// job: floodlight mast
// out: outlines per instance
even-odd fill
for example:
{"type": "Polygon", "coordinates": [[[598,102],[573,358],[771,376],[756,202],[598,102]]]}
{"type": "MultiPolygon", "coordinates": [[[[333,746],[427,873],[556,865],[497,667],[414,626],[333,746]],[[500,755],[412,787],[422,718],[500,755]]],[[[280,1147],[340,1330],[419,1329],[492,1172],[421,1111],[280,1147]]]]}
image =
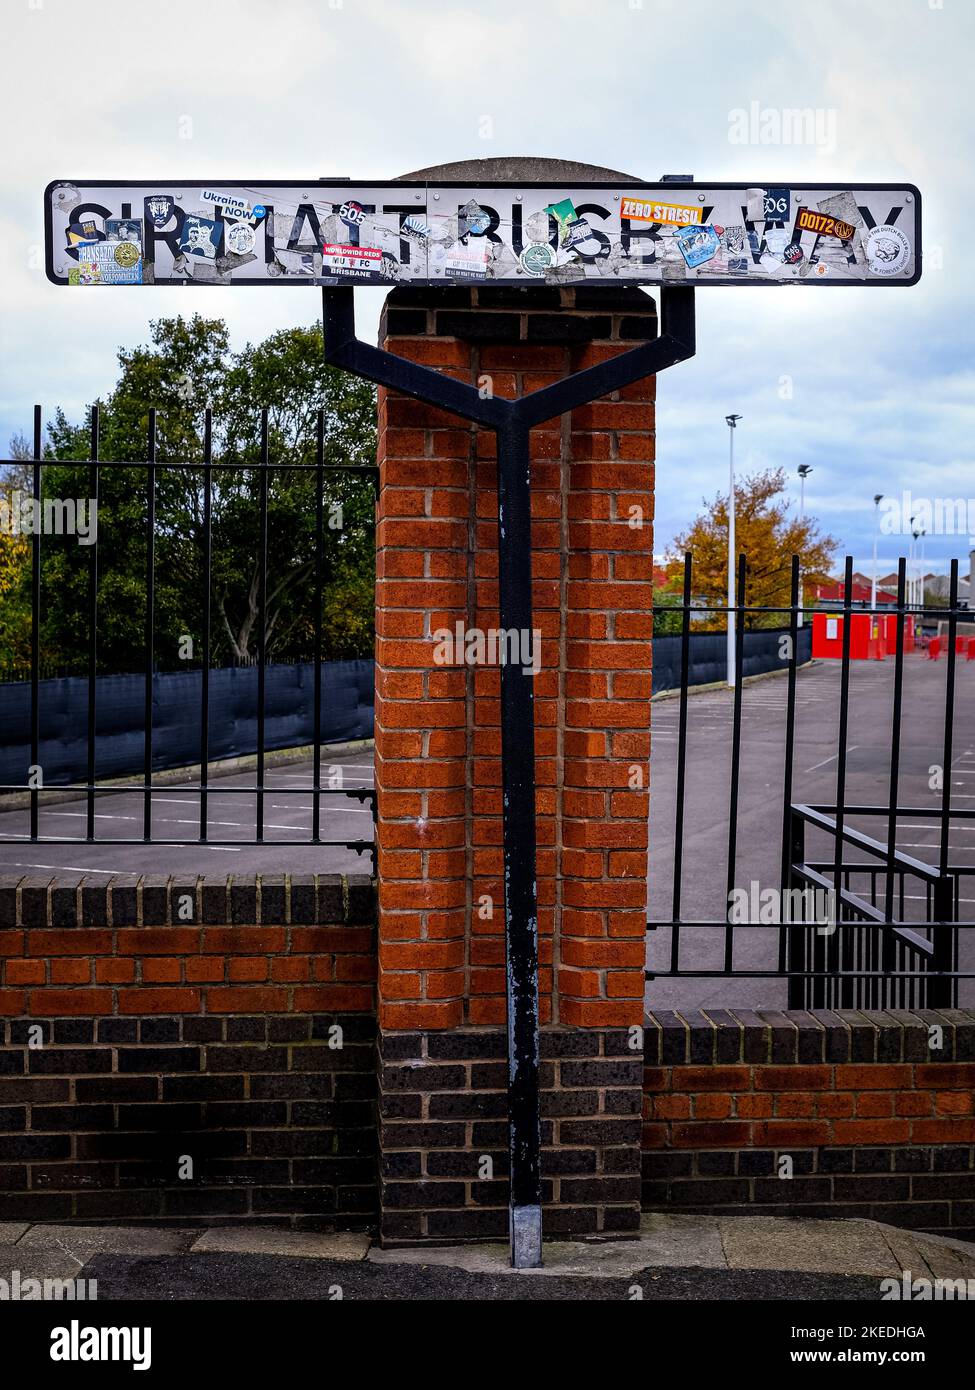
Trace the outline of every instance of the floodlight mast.
{"type": "Polygon", "coordinates": [[[736,654],[735,608],[736,602],[735,559],[736,536],[734,454],[734,432],[742,416],[738,414],[727,414],[725,419],[729,429],[729,475],[727,565],[727,627],[726,650],[726,682],[729,687],[735,686],[736,654]]]}

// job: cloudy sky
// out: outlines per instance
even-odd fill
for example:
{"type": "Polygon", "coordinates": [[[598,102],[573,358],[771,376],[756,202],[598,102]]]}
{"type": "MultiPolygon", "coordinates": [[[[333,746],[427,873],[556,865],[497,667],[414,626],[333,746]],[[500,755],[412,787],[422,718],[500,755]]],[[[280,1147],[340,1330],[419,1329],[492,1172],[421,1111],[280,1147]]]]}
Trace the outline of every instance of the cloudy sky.
{"type": "MultiPolygon", "coordinates": [[[[650,181],[670,172],[745,183],[913,181],[924,194],[925,274],[915,288],[788,291],[710,288],[698,293],[698,356],[660,378],[656,549],[661,551],[727,477],[727,411],[740,412],[737,458],[742,471],[781,464],[797,494],[796,467],[811,464],[806,505],[864,569],[870,566],[874,494],[975,498],[974,278],[965,260],[974,239],[972,72],[975,8],[970,0],[815,0],[795,6],[756,0],[281,0],[213,0],[183,8],[144,3],[89,9],[66,0],[0,0],[6,61],[1,99],[6,140],[0,226],[5,272],[0,287],[0,444],[29,427],[34,400],[80,419],[85,403],[113,385],[117,347],[147,341],[150,317],[217,308],[211,295],[166,288],[79,296],[47,283],[43,269],[42,191],[55,178],[167,179],[389,177],[442,161],[509,154],[557,156],[606,165],[650,181]],[[814,107],[820,114],[820,140],[807,144],[740,143],[736,113],[814,107]]],[[[269,290],[219,295],[235,346],[316,317],[319,294],[269,290]]],[[[944,569],[953,554],[967,562],[969,536],[928,538],[928,567],[944,569]]],[[[381,291],[362,293],[362,333],[374,335],[381,291]]],[[[881,543],[881,568],[892,568],[900,543],[881,543]]]]}

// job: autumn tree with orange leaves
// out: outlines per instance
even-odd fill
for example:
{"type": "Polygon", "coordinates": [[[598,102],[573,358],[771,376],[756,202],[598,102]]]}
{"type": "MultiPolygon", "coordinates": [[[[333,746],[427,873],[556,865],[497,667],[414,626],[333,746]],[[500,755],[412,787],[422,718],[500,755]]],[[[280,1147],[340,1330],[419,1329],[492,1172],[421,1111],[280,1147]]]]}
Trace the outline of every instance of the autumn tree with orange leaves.
{"type": "MultiPolygon", "coordinates": [[[[827,582],[837,543],[833,537],[820,534],[815,519],[791,514],[785,491],[785,471],[778,467],[739,480],[736,486],[736,550],[746,556],[745,607],[787,607],[790,602],[792,555],[799,555],[801,577],[807,594],[813,584],[827,582]]],[[[725,606],[727,598],[728,497],[719,493],[685,533],[676,538],[666,557],[669,588],[681,583],[685,552],[692,554],[692,591],[695,604],[725,606]]],[[[745,614],[746,629],[787,626],[787,613],[745,614]]],[[[725,614],[716,614],[695,626],[696,630],[725,628],[725,614]]]]}

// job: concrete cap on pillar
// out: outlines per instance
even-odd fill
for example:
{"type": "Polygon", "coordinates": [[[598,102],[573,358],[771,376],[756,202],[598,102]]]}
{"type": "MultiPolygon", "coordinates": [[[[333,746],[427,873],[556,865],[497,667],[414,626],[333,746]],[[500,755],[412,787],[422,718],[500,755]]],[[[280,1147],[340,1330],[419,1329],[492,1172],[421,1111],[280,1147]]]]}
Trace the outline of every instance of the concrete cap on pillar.
{"type": "Polygon", "coordinates": [[[462,160],[427,167],[399,176],[405,180],[429,180],[484,182],[542,182],[555,184],[601,182],[618,182],[638,184],[642,181],[636,176],[611,169],[576,161],[525,156],[503,156],[498,158],[462,160]]]}
{"type": "MultiPolygon", "coordinates": [[[[467,183],[474,186],[484,183],[528,184],[533,183],[570,187],[575,184],[604,183],[639,185],[642,181],[636,176],[617,170],[578,161],[527,156],[503,156],[495,158],[462,160],[427,167],[403,174],[393,181],[419,180],[467,183]]],[[[653,301],[639,286],[603,283],[592,292],[599,298],[585,307],[591,310],[612,308],[647,317],[646,331],[630,334],[629,343],[651,340],[656,334],[653,301]]],[[[577,286],[571,282],[557,287],[526,284],[522,285],[485,285],[467,290],[475,295],[478,312],[493,304],[510,308],[512,297],[542,307],[544,298],[556,288],[561,292],[563,309],[575,304],[577,286]]],[[[398,284],[388,295],[386,305],[403,306],[431,303],[431,296],[458,295],[463,292],[456,287],[415,288],[398,284]]],[[[578,325],[566,325],[567,340],[578,341],[578,325]]],[[[484,341],[490,330],[490,322],[482,322],[477,336],[484,341]]],[[[380,343],[384,340],[387,324],[385,318],[380,326],[380,343]]],[[[458,333],[457,323],[449,331],[458,333]]]]}

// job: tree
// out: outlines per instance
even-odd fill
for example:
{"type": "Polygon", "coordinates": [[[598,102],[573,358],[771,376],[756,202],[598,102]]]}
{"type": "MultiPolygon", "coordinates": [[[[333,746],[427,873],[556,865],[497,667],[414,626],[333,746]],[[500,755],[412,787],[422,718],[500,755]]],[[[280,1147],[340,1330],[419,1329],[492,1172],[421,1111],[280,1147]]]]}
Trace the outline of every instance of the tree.
{"type": "Polygon", "coordinates": [[[31,647],[31,613],[29,599],[29,588],[24,581],[30,569],[30,549],[28,541],[21,535],[13,534],[4,527],[0,527],[0,677],[14,669],[21,668],[29,663],[31,647]]]}
{"type": "Polygon", "coordinates": [[[680,573],[668,572],[665,583],[658,585],[655,566],[654,581],[653,602],[655,610],[653,617],[653,636],[679,635],[683,630],[684,616],[682,611],[683,595],[682,566],[680,573]]]}
{"type": "MultiPolygon", "coordinates": [[[[323,654],[349,656],[371,653],[373,628],[374,491],[371,476],[338,471],[344,465],[372,465],[375,457],[375,396],[371,386],[324,364],[321,327],[287,330],[233,355],[225,323],[195,315],[152,322],[150,345],[118,352],[120,372],[115,388],[99,406],[99,457],[112,462],[138,461],[139,466],[101,466],[98,476],[98,651],[101,670],[141,670],[145,659],[148,488],[147,457],[150,407],[156,407],[156,460],[182,466],[156,469],[153,626],[156,663],[163,670],[200,657],[206,565],[206,472],[204,468],[204,407],[212,407],[212,461],[210,490],[211,661],[253,663],[260,633],[260,499],[267,484],[266,656],[270,660],[308,659],[313,653],[316,553],[316,468],[318,411],[324,411],[322,611],[347,615],[337,632],[323,622],[323,654]],[[261,411],[268,408],[268,470],[261,476],[261,411]]],[[[63,665],[84,661],[88,645],[88,585],[94,551],[71,536],[45,536],[42,544],[43,648],[45,659],[63,665]]],[[[48,455],[59,463],[44,468],[44,496],[88,498],[91,492],[89,458],[91,410],[82,424],[73,424],[59,411],[48,425],[48,455]]]]}
{"type": "MultiPolygon", "coordinates": [[[[275,333],[257,348],[248,345],[227,374],[222,399],[225,462],[254,463],[260,458],[261,409],[268,408],[268,457],[273,465],[286,459],[307,465],[317,462],[317,413],[324,411],[323,464],[323,608],[335,616],[350,599],[361,621],[336,626],[323,621],[323,650],[330,656],[364,655],[372,649],[374,625],[374,491],[371,479],[341,471],[347,466],[370,467],[375,461],[375,395],[371,385],[324,365],[321,327],[275,333]],[[364,584],[368,592],[368,623],[362,625],[364,584]]],[[[268,546],[275,561],[268,576],[268,647],[298,655],[312,652],[317,472],[306,470],[276,473],[269,497],[268,546]]],[[[259,566],[253,561],[231,573],[223,565],[215,596],[224,635],[237,660],[252,658],[258,614],[257,593],[259,566]]],[[[249,531],[258,542],[260,477],[252,470],[230,473],[225,481],[223,520],[223,555],[234,556],[230,536],[249,531]]]]}
{"type": "Polygon", "coordinates": [[[31,494],[33,485],[30,444],[22,434],[15,434],[10,441],[10,457],[13,462],[4,466],[0,475],[0,678],[29,664],[31,648],[31,615],[29,579],[31,562],[29,539],[8,522],[14,508],[18,508],[20,499],[31,494]]]}
{"type": "MultiPolygon", "coordinates": [[[[790,516],[788,499],[784,496],[785,474],[783,469],[768,469],[738,482],[735,495],[736,549],[746,556],[745,607],[787,608],[790,602],[792,555],[798,555],[804,585],[827,581],[837,543],[830,535],[820,535],[815,520],[790,516]]],[[[690,551],[693,558],[693,595],[703,608],[727,605],[728,495],[717,494],[684,534],[677,537],[668,556],[668,575],[675,579],[683,571],[683,553],[690,551]]],[[[786,625],[787,613],[745,614],[745,628],[776,627],[786,625]]],[[[715,615],[695,625],[700,630],[725,628],[725,615],[715,615]]]]}

